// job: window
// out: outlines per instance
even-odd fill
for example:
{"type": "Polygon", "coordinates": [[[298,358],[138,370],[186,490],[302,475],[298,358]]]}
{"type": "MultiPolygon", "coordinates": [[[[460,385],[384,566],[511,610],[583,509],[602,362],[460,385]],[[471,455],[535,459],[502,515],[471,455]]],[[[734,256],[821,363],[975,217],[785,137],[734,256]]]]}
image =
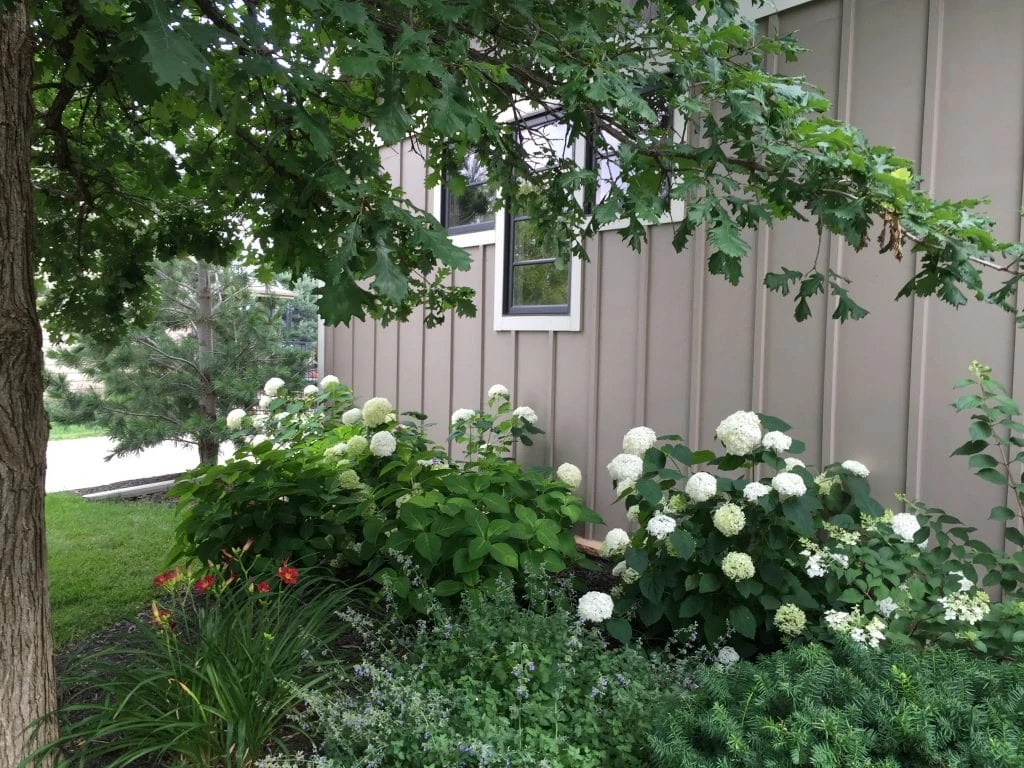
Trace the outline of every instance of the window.
{"type": "Polygon", "coordinates": [[[755,6],[753,0],[739,0],[739,16],[745,18],[758,19],[784,11],[789,9],[813,1],[811,0],[766,0],[760,5],[755,6]]]}
{"type": "Polygon", "coordinates": [[[493,207],[495,195],[487,185],[487,172],[475,153],[469,152],[466,157],[460,174],[465,182],[465,190],[460,194],[455,194],[448,185],[442,188],[441,220],[451,234],[455,235],[493,229],[494,223],[493,207]]]}

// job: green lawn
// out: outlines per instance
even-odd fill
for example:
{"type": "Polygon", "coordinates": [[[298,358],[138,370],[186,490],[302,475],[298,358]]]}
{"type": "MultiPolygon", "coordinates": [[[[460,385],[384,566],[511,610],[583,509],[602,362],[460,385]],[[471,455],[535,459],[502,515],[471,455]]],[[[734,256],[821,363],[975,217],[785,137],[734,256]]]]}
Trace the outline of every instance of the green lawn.
{"type": "Polygon", "coordinates": [[[52,423],[49,436],[50,441],[88,437],[101,436],[106,434],[105,429],[98,425],[86,425],[82,424],[68,425],[52,423]]]}
{"type": "Polygon", "coordinates": [[[71,493],[49,494],[46,499],[47,541],[54,637],[57,648],[126,617],[133,616],[154,594],[152,578],[163,569],[170,548],[175,521],[173,505],[131,502],[87,501],[71,493]]]}

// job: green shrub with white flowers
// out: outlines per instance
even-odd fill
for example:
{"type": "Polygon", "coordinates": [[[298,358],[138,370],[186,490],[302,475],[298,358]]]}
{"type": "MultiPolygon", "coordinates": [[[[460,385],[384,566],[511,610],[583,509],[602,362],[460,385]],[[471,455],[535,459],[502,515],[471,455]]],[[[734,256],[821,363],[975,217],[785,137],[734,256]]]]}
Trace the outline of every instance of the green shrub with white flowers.
{"type": "Polygon", "coordinates": [[[350,390],[328,376],[317,391],[310,388],[291,396],[280,379],[269,380],[253,414],[238,408],[227,416],[239,447],[234,457],[221,467],[199,469],[183,477],[172,490],[184,515],[178,530],[177,556],[215,561],[221,552],[251,539],[254,555],[304,564],[325,564],[377,580],[407,608],[426,612],[429,595],[447,599],[470,587],[492,592],[501,581],[511,582],[524,570],[558,572],[580,561],[571,527],[580,522],[601,522],[573,492],[581,480],[579,469],[566,463],[555,471],[521,466],[511,458],[517,443],[530,444],[531,436],[541,433],[535,412],[527,406],[512,407],[508,390],[499,384],[491,388],[485,409],[458,409],[452,416],[450,441],[462,446],[464,457],[456,460],[426,436],[423,413],[398,414],[388,399],[375,396],[356,408],[350,390]]]}
{"type": "Polygon", "coordinates": [[[624,643],[635,633],[665,638],[697,622],[709,644],[729,633],[738,654],[748,657],[778,648],[785,642],[833,642],[840,636],[871,648],[885,641],[969,647],[1005,656],[1016,656],[1024,637],[1023,611],[1017,597],[1024,580],[1022,555],[998,553],[971,537],[973,531],[942,511],[906,501],[908,512],[885,509],[871,496],[866,465],[853,459],[830,465],[815,474],[793,455],[804,447],[788,435],[789,425],[773,417],[740,410],[722,421],[715,432],[725,452],[693,451],[673,436],[660,438],[648,427],[633,428],[624,436],[623,451],[607,467],[636,531],[610,530],[603,550],[617,561],[613,572],[621,579],[611,595],[590,595],[578,610],[585,621],[604,622],[608,632],[624,643]],[[994,615],[984,586],[1001,585],[1005,599],[994,615]]]}

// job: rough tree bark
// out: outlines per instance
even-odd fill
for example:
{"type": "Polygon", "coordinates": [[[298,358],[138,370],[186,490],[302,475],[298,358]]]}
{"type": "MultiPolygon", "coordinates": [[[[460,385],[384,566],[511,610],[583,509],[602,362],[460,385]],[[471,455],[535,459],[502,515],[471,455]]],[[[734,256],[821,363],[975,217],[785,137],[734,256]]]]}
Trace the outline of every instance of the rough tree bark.
{"type": "MultiPolygon", "coordinates": [[[[14,768],[31,748],[29,729],[36,720],[55,708],[56,682],[52,651],[44,521],[44,479],[48,424],[43,405],[43,355],[34,284],[34,228],[33,195],[29,176],[32,72],[31,43],[25,3],[0,1],[0,768],[14,768]]],[[[55,723],[48,721],[38,736],[47,741],[56,737],[55,723]]]]}
{"type": "MultiPolygon", "coordinates": [[[[213,311],[213,299],[211,294],[209,265],[201,261],[197,261],[197,300],[198,310],[196,322],[196,333],[198,345],[198,361],[200,412],[205,422],[212,424],[217,421],[217,399],[214,387],[212,366],[214,358],[213,311]]],[[[198,445],[201,464],[217,465],[219,450],[219,444],[216,440],[199,438],[198,445]]]]}

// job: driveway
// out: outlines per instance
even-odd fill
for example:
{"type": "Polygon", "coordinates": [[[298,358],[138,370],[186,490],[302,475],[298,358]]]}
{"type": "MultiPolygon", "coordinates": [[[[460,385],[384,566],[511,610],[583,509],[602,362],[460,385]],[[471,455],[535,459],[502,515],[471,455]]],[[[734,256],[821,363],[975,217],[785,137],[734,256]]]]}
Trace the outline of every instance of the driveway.
{"type": "MultiPolygon", "coordinates": [[[[115,443],[107,437],[91,437],[49,442],[47,452],[46,493],[101,486],[131,480],[142,479],[181,472],[195,467],[198,462],[198,452],[195,446],[165,442],[136,454],[104,461],[115,443]]],[[[227,443],[221,447],[221,460],[230,455],[231,445],[227,443]]]]}

